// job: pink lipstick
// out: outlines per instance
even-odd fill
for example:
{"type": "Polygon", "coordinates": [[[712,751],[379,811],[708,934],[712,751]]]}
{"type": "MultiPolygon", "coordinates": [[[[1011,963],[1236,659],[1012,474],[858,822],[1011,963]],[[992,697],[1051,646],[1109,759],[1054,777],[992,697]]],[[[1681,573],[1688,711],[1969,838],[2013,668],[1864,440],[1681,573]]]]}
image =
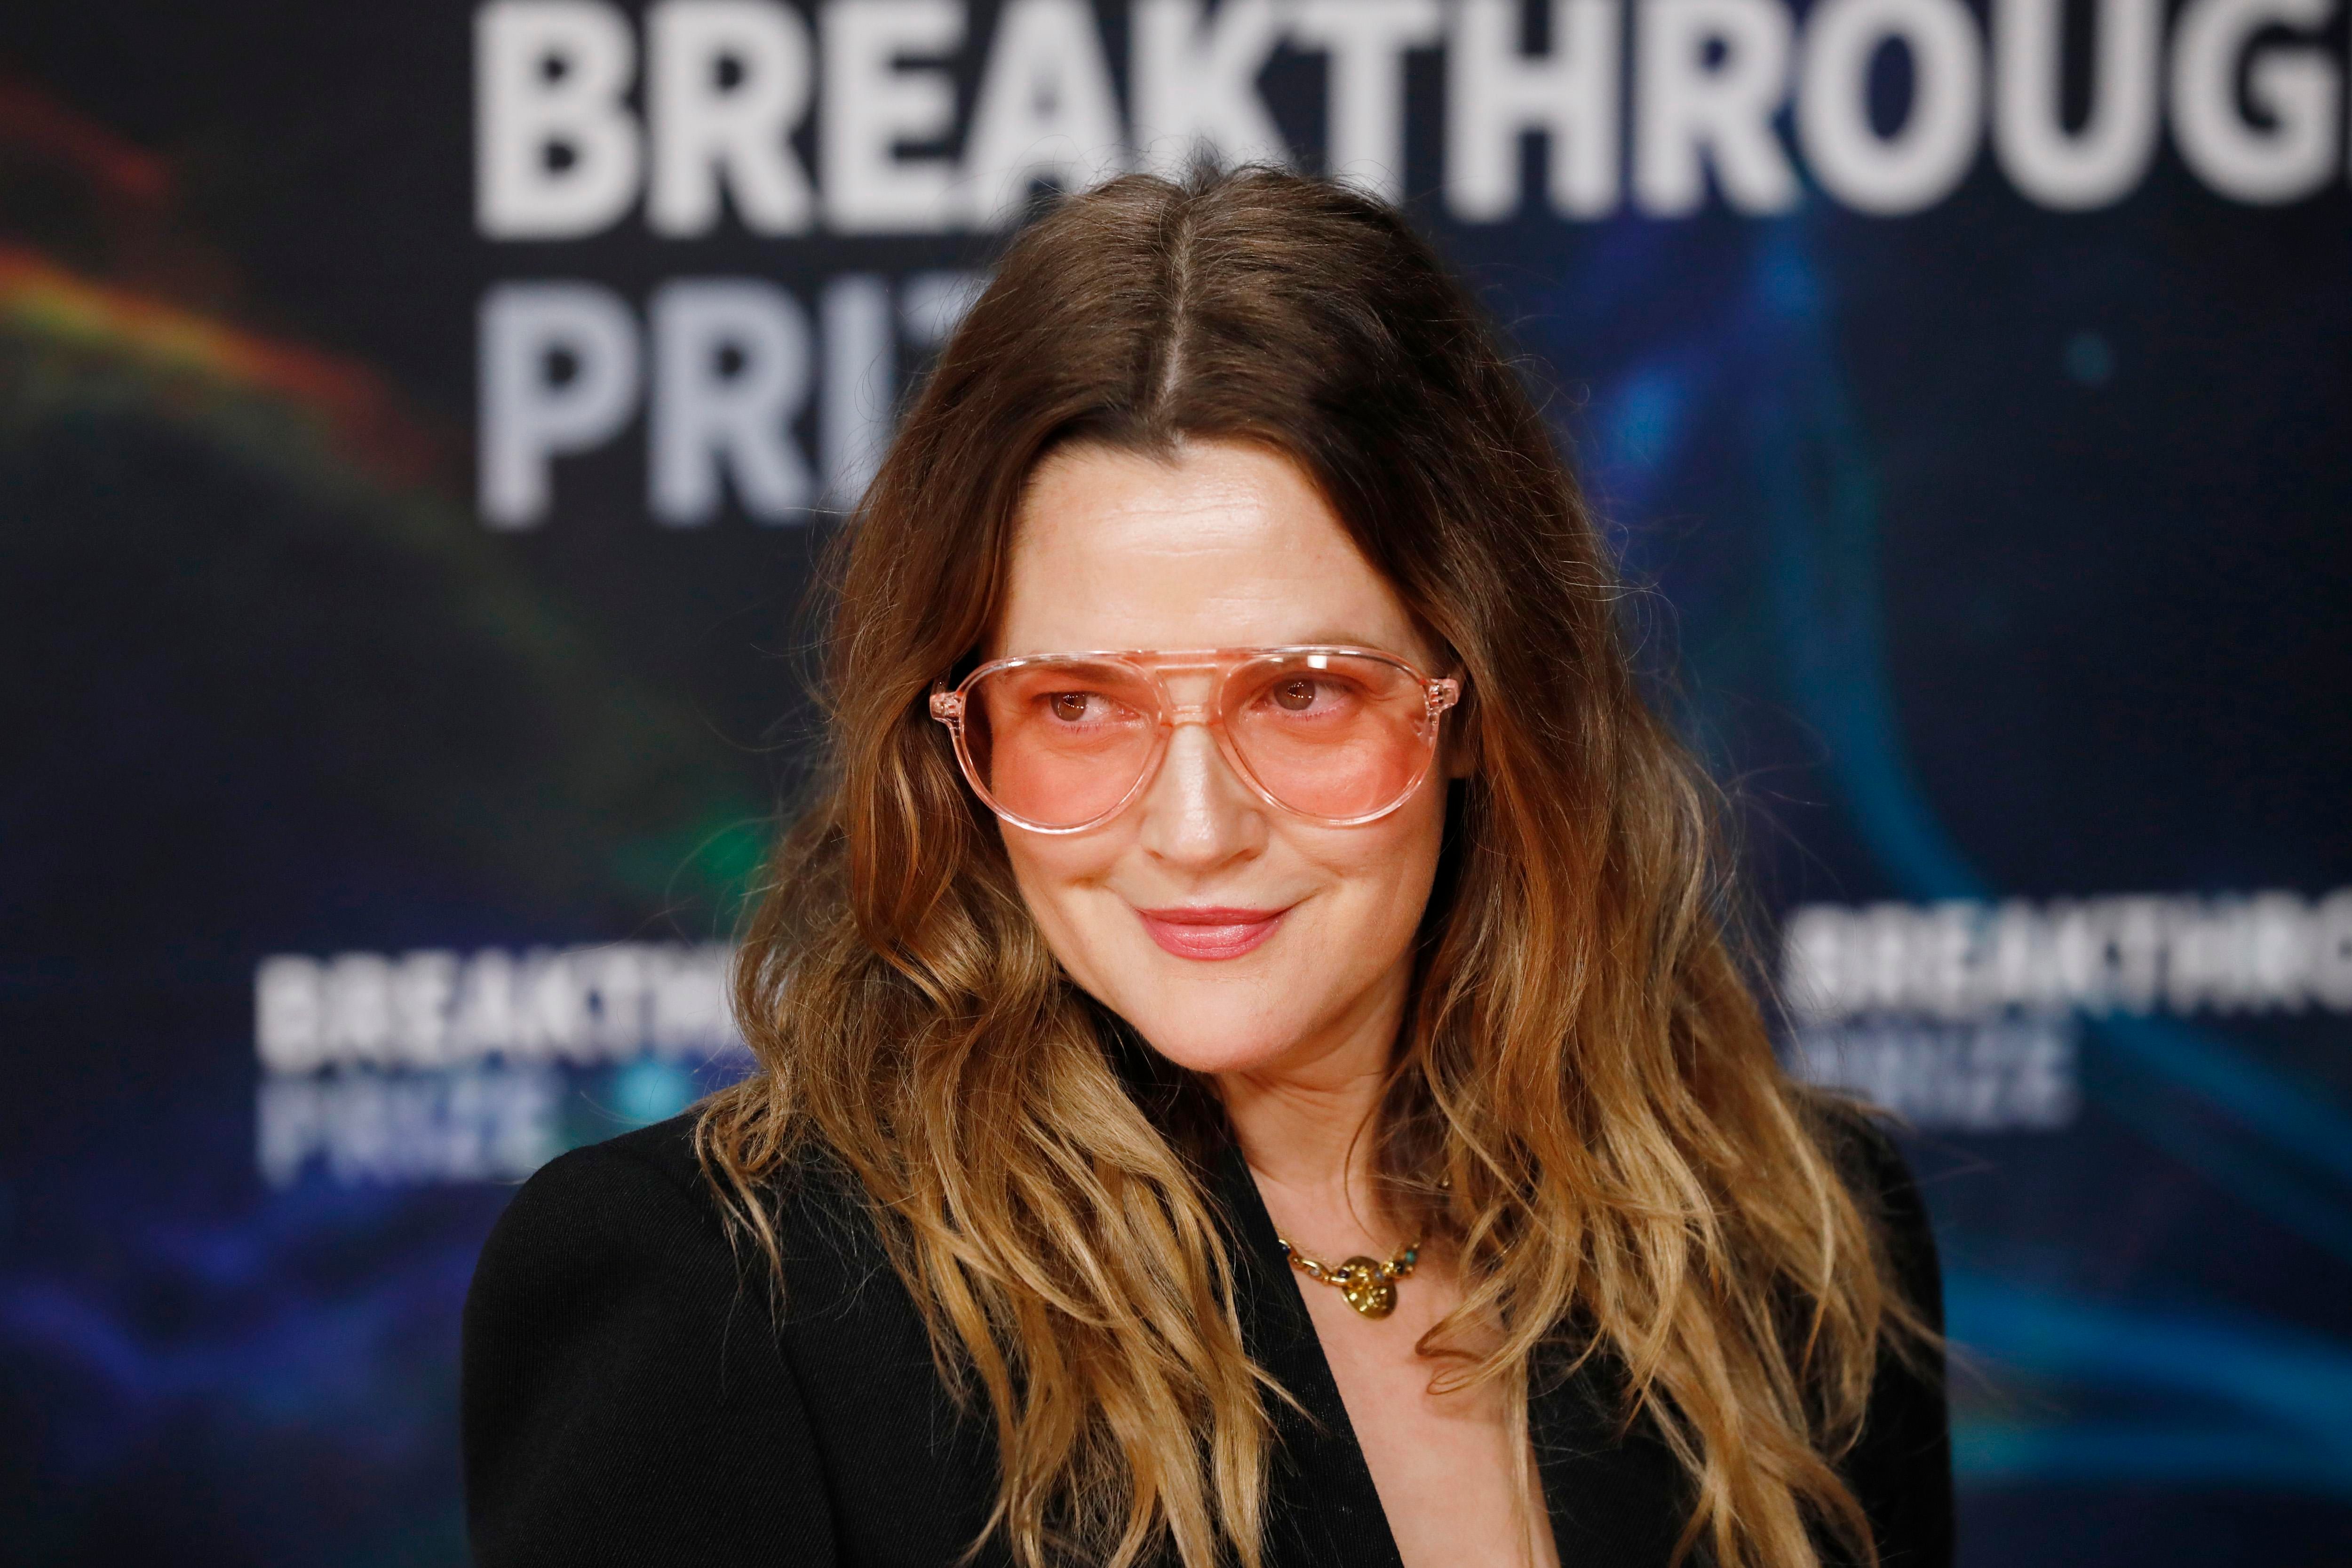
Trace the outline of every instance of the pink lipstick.
{"type": "Polygon", "coordinates": [[[1256,948],[1271,936],[1287,910],[1221,907],[1174,907],[1137,911],[1149,933],[1162,949],[1179,957],[1200,960],[1237,959],[1256,948]]]}

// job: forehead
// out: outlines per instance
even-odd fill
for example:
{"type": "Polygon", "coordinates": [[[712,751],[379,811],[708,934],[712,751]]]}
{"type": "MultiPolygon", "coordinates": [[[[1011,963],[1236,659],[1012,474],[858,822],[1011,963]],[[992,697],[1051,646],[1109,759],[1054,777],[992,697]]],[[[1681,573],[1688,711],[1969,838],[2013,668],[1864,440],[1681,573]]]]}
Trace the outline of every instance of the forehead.
{"type": "Polygon", "coordinates": [[[1191,648],[1345,641],[1378,647],[1425,663],[1429,654],[1392,587],[1362,555],[1318,489],[1296,463],[1266,447],[1233,441],[1186,442],[1172,460],[1097,446],[1066,447],[1039,465],[1023,496],[992,657],[1095,648],[1191,648]]]}

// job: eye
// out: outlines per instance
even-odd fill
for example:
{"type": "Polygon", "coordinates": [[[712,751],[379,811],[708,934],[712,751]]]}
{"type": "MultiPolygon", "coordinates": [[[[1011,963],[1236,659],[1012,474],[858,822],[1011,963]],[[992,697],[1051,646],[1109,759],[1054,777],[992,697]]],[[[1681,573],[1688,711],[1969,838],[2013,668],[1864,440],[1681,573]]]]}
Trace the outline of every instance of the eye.
{"type": "Polygon", "coordinates": [[[1053,724],[1073,726],[1098,726],[1125,723],[1136,716],[1133,709],[1112,693],[1080,689],[1045,691],[1034,699],[1053,724]]]}
{"type": "Polygon", "coordinates": [[[1304,712],[1312,707],[1318,695],[1318,683],[1310,679],[1300,678],[1279,681],[1269,690],[1273,701],[1286,711],[1304,712]]]}

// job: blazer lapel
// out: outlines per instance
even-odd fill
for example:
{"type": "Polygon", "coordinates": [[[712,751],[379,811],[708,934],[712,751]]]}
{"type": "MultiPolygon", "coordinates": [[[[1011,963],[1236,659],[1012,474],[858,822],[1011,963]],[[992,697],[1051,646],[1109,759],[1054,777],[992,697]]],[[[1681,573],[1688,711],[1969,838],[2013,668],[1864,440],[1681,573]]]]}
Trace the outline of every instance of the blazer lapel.
{"type": "MultiPolygon", "coordinates": [[[[1665,1568],[1689,1509],[1688,1481],[1678,1461],[1644,1422],[1621,1436],[1613,1361],[1595,1354],[1572,1377],[1549,1379],[1530,1399],[1529,1423],[1535,1455],[1561,1563],[1606,1563],[1611,1568],[1665,1568]]],[[[1703,1547],[1687,1560],[1696,1566],[1708,1560],[1703,1547]]]]}
{"type": "Polygon", "coordinates": [[[1304,1412],[1274,1396],[1265,1401],[1277,1440],[1268,1502],[1268,1564],[1272,1565],[1344,1564],[1349,1568],[1402,1568],[1401,1560],[1368,1466],[1270,1218],[1238,1148],[1228,1142],[1214,1173],[1234,1245],[1238,1307],[1246,1351],[1297,1400],[1304,1412]]]}

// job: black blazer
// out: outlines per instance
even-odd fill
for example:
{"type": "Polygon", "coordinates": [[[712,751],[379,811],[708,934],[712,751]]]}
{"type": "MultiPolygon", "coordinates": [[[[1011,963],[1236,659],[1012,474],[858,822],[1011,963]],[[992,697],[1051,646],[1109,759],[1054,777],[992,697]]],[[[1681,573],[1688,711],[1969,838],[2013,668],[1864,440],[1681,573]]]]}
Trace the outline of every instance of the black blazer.
{"type": "MultiPolygon", "coordinates": [[[[732,1254],[690,1147],[690,1118],[682,1118],[560,1157],[521,1187],[485,1246],[465,1310],[462,1411],[469,1529],[478,1568],[657,1564],[940,1568],[956,1562],[980,1531],[994,1494],[994,1435],[983,1401],[961,1413],[938,1377],[915,1305],[888,1265],[859,1194],[824,1162],[811,1162],[783,1197],[784,1312],[772,1316],[763,1260],[732,1254]]],[[[1269,1511],[1269,1565],[1397,1565],[1399,1559],[1374,1485],[1271,1222],[1237,1153],[1228,1153],[1217,1176],[1239,1263],[1239,1302],[1248,1351],[1304,1404],[1309,1420],[1269,1401],[1278,1435],[1269,1511]]],[[[1688,1511],[1683,1472],[1659,1442],[1640,1431],[1620,1439],[1596,1372],[1532,1399],[1529,1421],[1559,1553],[1565,1568],[1663,1568],[1688,1511]]],[[[1873,1521],[1886,1568],[1948,1568],[1953,1502],[1942,1378],[1883,1362],[1863,1436],[1846,1470],[1873,1521]]],[[[1854,1181],[1881,1201],[1913,1299],[1937,1309],[1937,1267],[1917,1192],[1885,1137],[1868,1129],[1854,1138],[1854,1181]]],[[[1008,1561],[994,1539],[979,1563],[1008,1561]]]]}

